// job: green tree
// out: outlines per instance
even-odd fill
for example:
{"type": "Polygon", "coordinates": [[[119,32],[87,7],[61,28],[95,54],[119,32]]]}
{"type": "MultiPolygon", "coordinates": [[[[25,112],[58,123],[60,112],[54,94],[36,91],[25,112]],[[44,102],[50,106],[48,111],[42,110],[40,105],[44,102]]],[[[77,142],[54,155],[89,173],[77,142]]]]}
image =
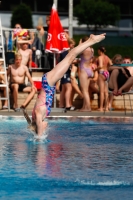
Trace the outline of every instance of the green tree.
{"type": "Polygon", "coordinates": [[[11,27],[14,27],[16,23],[18,23],[24,28],[31,28],[33,27],[32,16],[31,12],[30,7],[25,4],[21,3],[23,4],[21,4],[16,7],[15,8],[13,11],[11,19],[11,27]]]}
{"type": "Polygon", "coordinates": [[[116,21],[120,19],[120,11],[119,7],[112,4],[106,1],[102,0],[83,0],[75,7],[74,11],[74,15],[77,17],[79,25],[84,24],[86,24],[89,29],[90,27],[90,25],[94,25],[94,29],[97,30],[97,28],[102,26],[106,27],[108,25],[114,25],[116,21]]]}

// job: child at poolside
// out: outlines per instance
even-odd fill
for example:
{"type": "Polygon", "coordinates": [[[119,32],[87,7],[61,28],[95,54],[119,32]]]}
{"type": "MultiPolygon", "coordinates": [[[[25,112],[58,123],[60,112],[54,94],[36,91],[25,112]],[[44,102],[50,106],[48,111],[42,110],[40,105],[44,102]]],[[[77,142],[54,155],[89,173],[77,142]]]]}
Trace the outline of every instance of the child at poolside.
{"type": "Polygon", "coordinates": [[[62,78],[62,77],[68,69],[73,60],[77,57],[77,55],[84,51],[87,48],[103,40],[104,39],[106,34],[105,33],[103,34],[97,35],[93,35],[91,34],[89,39],[83,43],[79,44],[77,47],[73,48],[61,62],[56,65],[52,70],[45,74],[44,75],[42,78],[42,89],[41,89],[32,112],[32,121],[31,123],[30,119],[25,111],[26,110],[23,110],[25,118],[27,119],[27,121],[30,125],[30,129],[31,129],[36,132],[36,133],[38,136],[42,136],[43,132],[45,131],[48,123],[43,121],[45,117],[46,117],[50,114],[53,97],[55,89],[55,84],[58,80],[62,78]]]}

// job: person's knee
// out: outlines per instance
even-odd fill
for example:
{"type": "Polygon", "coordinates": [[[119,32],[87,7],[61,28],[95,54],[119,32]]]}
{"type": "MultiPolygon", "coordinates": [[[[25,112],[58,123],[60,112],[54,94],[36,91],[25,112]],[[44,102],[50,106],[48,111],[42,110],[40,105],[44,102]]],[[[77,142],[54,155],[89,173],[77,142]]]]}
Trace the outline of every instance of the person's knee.
{"type": "Polygon", "coordinates": [[[133,76],[129,77],[129,81],[130,79],[133,83],[133,76]]]}
{"type": "Polygon", "coordinates": [[[105,92],[105,97],[108,97],[108,92],[105,92]]]}
{"type": "Polygon", "coordinates": [[[35,94],[37,91],[35,88],[31,88],[31,92],[35,94]]]}
{"type": "Polygon", "coordinates": [[[81,91],[84,93],[88,93],[88,88],[85,88],[81,91]]]}
{"type": "Polygon", "coordinates": [[[100,89],[99,92],[100,95],[104,95],[105,92],[103,92],[105,91],[100,89]]]}
{"type": "Polygon", "coordinates": [[[118,74],[119,73],[119,69],[115,69],[112,71],[112,75],[118,74]]]}

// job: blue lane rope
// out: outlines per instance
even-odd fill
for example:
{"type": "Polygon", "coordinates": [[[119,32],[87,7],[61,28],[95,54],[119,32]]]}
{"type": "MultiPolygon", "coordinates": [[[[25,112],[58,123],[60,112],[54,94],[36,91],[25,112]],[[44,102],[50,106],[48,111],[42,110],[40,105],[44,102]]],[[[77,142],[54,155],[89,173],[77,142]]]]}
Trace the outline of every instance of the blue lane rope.
{"type": "Polygon", "coordinates": [[[133,64],[126,64],[122,63],[124,64],[114,64],[110,66],[114,66],[125,67],[129,67],[129,66],[133,67],[133,64]]]}

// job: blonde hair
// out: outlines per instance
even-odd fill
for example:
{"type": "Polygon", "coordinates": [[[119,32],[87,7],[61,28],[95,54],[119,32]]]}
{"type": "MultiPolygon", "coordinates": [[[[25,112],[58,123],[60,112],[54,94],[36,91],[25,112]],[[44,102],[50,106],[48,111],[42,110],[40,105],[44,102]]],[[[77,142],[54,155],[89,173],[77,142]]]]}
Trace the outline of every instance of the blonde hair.
{"type": "Polygon", "coordinates": [[[73,44],[75,45],[76,43],[74,39],[72,38],[68,38],[68,42],[70,44],[68,45],[73,44]]]}
{"type": "Polygon", "coordinates": [[[15,55],[15,59],[19,57],[23,58],[22,57],[22,56],[18,51],[15,55]]]}

